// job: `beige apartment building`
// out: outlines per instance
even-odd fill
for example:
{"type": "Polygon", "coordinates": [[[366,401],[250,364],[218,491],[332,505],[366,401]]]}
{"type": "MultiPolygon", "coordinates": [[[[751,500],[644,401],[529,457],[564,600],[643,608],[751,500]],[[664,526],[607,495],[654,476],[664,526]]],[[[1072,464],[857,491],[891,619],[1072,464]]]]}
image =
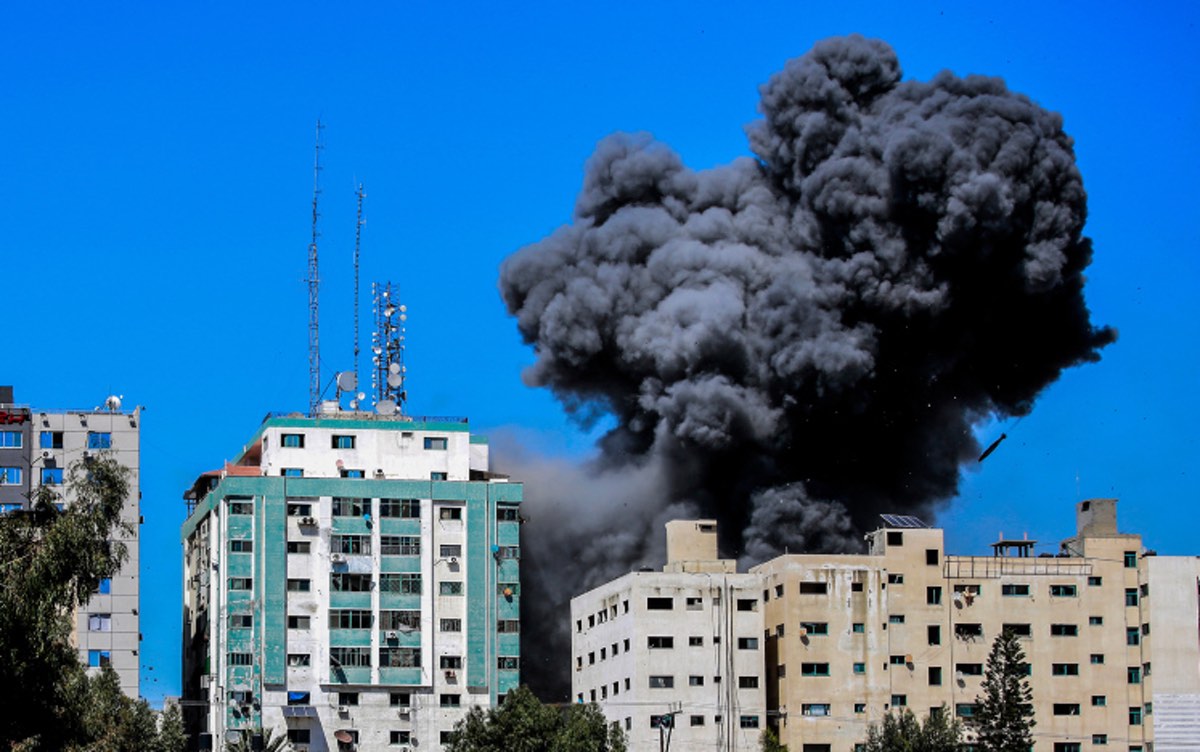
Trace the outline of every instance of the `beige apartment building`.
{"type": "MultiPolygon", "coordinates": [[[[1027,657],[1036,723],[1035,750],[1049,752],[1107,751],[1164,752],[1200,749],[1200,558],[1159,557],[1143,549],[1140,536],[1118,532],[1115,499],[1093,499],[1077,503],[1077,534],[1061,542],[1057,554],[1036,554],[1034,540],[997,540],[990,555],[960,556],[945,554],[943,533],[911,517],[886,515],[882,527],[868,535],[865,555],[784,555],[737,575],[724,569],[723,582],[737,582],[739,608],[761,619],[763,640],[741,642],[754,650],[733,651],[736,658],[759,660],[765,707],[755,712],[793,752],[852,752],[864,744],[870,724],[880,722],[886,713],[906,708],[920,716],[946,711],[965,721],[974,714],[992,641],[1006,628],[1018,634],[1027,657]]],[[[572,601],[576,700],[597,700],[609,719],[633,730],[631,751],[659,749],[646,715],[676,701],[676,734],[688,715],[705,707],[705,698],[651,690],[652,680],[636,680],[637,695],[604,696],[604,683],[657,672],[662,663],[677,677],[709,672],[711,656],[679,649],[681,637],[693,633],[688,603],[702,595],[698,566],[681,566],[672,559],[678,583],[663,573],[631,573],[572,601]],[[629,635],[636,653],[593,663],[592,654],[618,635],[629,635]],[[683,596],[685,611],[643,612],[649,597],[683,596]],[[654,650],[654,636],[677,635],[672,650],[654,650]]],[[[756,733],[689,740],[675,749],[758,749],[756,733]]],[[[692,521],[670,526],[711,525],[692,521]]],[[[737,681],[750,669],[742,663],[737,681]]]]}

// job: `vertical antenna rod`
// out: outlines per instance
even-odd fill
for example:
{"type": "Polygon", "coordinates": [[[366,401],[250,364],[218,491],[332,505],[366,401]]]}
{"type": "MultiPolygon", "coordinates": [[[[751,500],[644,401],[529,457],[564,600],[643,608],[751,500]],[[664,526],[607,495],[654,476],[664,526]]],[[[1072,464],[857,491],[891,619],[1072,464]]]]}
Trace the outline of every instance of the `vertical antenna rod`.
{"type": "Polygon", "coordinates": [[[321,136],[322,125],[319,118],[316,125],[314,156],[312,213],[312,235],[309,247],[308,272],[309,312],[309,388],[310,415],[316,416],[318,410],[321,391],[319,354],[319,302],[318,225],[318,209],[321,136]]]}
{"type": "Polygon", "coordinates": [[[361,229],[364,223],[363,216],[363,201],[366,195],[360,182],[357,189],[357,215],[354,254],[354,340],[353,363],[354,379],[356,386],[358,382],[360,346],[359,321],[359,289],[360,251],[361,229]]]}

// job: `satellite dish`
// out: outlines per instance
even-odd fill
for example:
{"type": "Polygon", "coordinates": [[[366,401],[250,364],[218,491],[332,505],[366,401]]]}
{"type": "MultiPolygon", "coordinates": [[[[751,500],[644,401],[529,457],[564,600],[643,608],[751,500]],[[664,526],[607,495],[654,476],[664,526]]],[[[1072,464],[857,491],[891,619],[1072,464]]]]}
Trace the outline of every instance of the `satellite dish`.
{"type": "Polygon", "coordinates": [[[360,402],[366,398],[366,394],[363,392],[358,392],[356,396],[356,399],[360,402]]]}
{"type": "Polygon", "coordinates": [[[378,402],[376,408],[379,415],[388,416],[395,414],[397,407],[395,400],[386,399],[378,402]]]}
{"type": "Polygon", "coordinates": [[[403,378],[398,374],[392,373],[387,376],[387,383],[389,387],[395,388],[401,386],[403,382],[403,378]]]}
{"type": "Polygon", "coordinates": [[[406,312],[407,310],[407,306],[403,304],[399,306],[399,308],[401,312],[406,312]]]}
{"type": "Polygon", "coordinates": [[[226,742],[235,744],[242,739],[242,735],[239,730],[231,729],[226,731],[225,736],[226,742]]]}
{"type": "Polygon", "coordinates": [[[344,392],[353,392],[357,387],[357,381],[356,374],[351,371],[345,371],[338,374],[336,378],[338,389],[344,392]]]}
{"type": "Polygon", "coordinates": [[[353,743],[353,735],[346,730],[337,730],[334,735],[336,740],[342,743],[353,743]]]}
{"type": "Polygon", "coordinates": [[[401,368],[400,364],[396,363],[391,363],[388,367],[389,373],[396,374],[400,373],[401,368]]]}
{"type": "Polygon", "coordinates": [[[113,412],[118,411],[122,405],[121,397],[117,395],[111,395],[106,398],[104,405],[106,409],[113,412]]]}

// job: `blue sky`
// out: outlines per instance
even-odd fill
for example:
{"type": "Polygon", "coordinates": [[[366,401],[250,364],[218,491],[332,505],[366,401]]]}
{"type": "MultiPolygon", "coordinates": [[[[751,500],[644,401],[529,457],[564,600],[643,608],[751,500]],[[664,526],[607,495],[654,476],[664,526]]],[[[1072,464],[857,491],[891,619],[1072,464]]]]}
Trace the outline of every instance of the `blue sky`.
{"type": "Polygon", "coordinates": [[[585,456],[595,436],[571,424],[549,394],[523,386],[519,371],[532,360],[496,294],[497,266],[507,255],[569,221],[585,161],[600,138],[616,130],[645,130],[675,148],[691,168],[710,167],[749,153],[742,126],[756,118],[757,86],[820,38],[852,32],[884,38],[897,50],[906,78],[927,79],[940,70],[994,75],[1065,118],[1091,200],[1087,232],[1096,244],[1087,293],[1094,321],[1121,331],[1101,362],[1066,373],[1023,421],[980,427],[984,444],[1005,430],[1010,438],[982,465],[965,472],[960,497],[942,515],[951,552],[982,553],[1000,531],[1053,544],[1073,531],[1072,502],[1085,496],[1119,496],[1122,526],[1163,554],[1197,553],[1197,437],[1200,328],[1195,176],[1200,173],[1200,73],[1196,5],[1103,3],[907,4],[839,3],[481,4],[121,3],[25,4],[5,9],[0,49],[0,244],[8,321],[0,382],[15,384],[18,401],[48,407],[92,407],[112,391],[143,407],[143,693],[154,703],[179,691],[181,493],[196,475],[234,455],[269,410],[303,409],[307,402],[306,266],[314,121],[325,120],[322,184],[322,353],[326,376],[350,363],[354,185],[367,186],[362,279],[397,282],[410,310],[408,365],[412,413],[469,415],[476,430],[509,430],[540,451],[585,456]]]}

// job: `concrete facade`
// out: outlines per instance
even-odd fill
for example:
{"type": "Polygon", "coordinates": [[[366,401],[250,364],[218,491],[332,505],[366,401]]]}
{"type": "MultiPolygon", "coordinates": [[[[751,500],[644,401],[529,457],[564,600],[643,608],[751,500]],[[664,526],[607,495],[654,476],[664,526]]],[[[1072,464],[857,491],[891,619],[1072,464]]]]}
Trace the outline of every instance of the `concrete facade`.
{"type": "MultiPolygon", "coordinates": [[[[14,404],[11,387],[0,390],[0,513],[16,513],[29,507],[30,500],[43,485],[62,494],[71,466],[101,452],[107,454],[129,469],[129,494],[122,509],[121,520],[129,525],[133,533],[118,538],[126,547],[128,558],[114,577],[101,583],[99,590],[74,615],[73,639],[81,661],[93,673],[107,666],[116,671],[123,692],[134,699],[139,696],[140,651],[139,582],[140,550],[140,408],[131,411],[103,408],[88,410],[49,410],[14,404]]],[[[68,506],[72,500],[65,494],[61,503],[68,506]]]]}
{"type": "Polygon", "coordinates": [[[576,702],[596,702],[609,720],[626,731],[631,752],[658,750],[669,737],[671,748],[685,750],[755,750],[768,718],[761,672],[763,621],[757,576],[736,573],[732,561],[716,559],[715,521],[675,521],[669,524],[669,550],[688,559],[671,559],[662,572],[633,572],[575,598],[571,601],[573,674],[572,684],[576,702]]]}
{"type": "Polygon", "coordinates": [[[268,726],[288,735],[295,750],[362,749],[439,749],[445,736],[470,707],[490,708],[519,683],[519,509],[523,487],[487,471],[487,441],[470,435],[466,420],[401,418],[334,411],[315,417],[269,417],[234,462],[200,477],[186,496],[192,509],[181,533],[185,548],[183,682],[188,725],[216,748],[230,731],[268,726]]]}

